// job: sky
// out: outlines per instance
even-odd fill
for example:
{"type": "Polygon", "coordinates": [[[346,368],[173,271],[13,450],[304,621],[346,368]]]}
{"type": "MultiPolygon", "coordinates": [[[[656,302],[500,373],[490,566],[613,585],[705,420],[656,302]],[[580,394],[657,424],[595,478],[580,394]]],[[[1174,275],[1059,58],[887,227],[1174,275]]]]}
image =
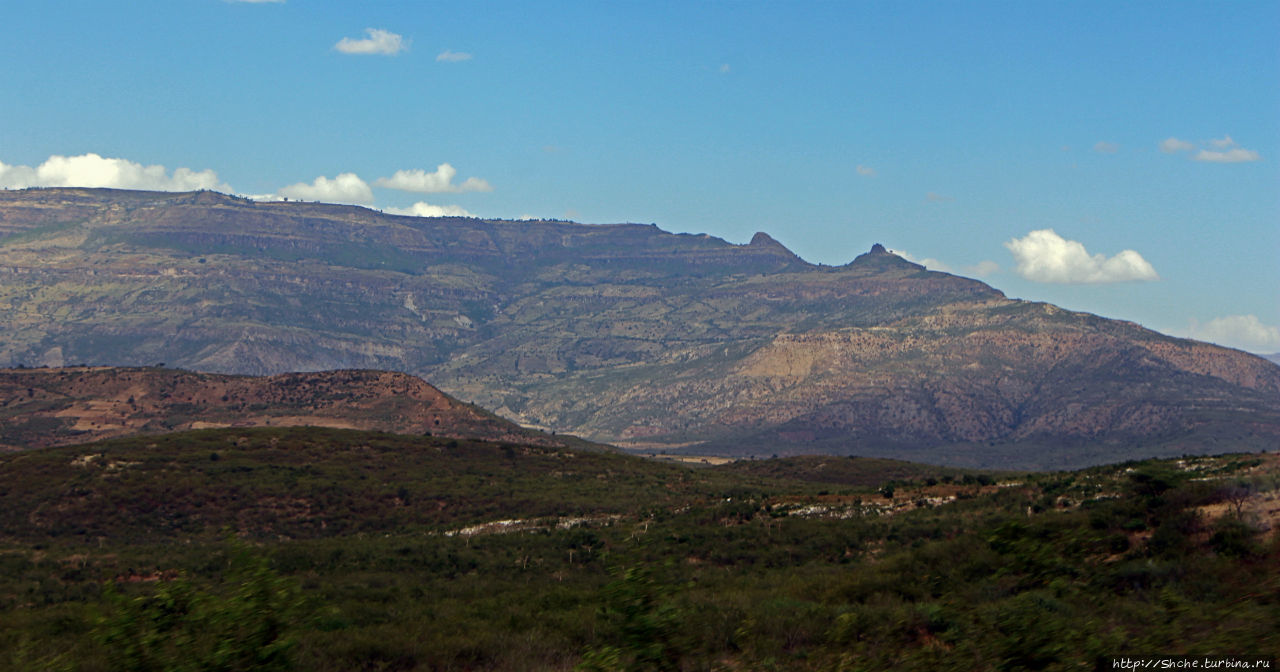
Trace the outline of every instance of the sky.
{"type": "Polygon", "coordinates": [[[654,223],[666,231],[708,233],[740,245],[763,230],[812,263],[842,265],[877,242],[931,268],[982,279],[1012,297],[1051,303],[1260,353],[1280,352],[1280,2],[904,1],[454,2],[154,0],[8,2],[0,29],[0,187],[99,186],[176,190],[207,188],[250,196],[354,203],[403,214],[654,223]]]}

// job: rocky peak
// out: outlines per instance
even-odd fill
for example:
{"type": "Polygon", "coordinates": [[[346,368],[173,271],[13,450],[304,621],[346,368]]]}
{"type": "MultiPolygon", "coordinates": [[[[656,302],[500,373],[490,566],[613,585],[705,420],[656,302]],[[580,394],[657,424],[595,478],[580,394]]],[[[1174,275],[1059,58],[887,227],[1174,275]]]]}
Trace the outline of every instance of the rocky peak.
{"type": "Polygon", "coordinates": [[[869,266],[873,268],[882,268],[886,269],[893,268],[925,270],[923,266],[911,262],[891,252],[880,243],[875,243],[868,252],[858,256],[846,266],[869,266]]]}
{"type": "Polygon", "coordinates": [[[761,231],[754,234],[749,244],[751,246],[780,246],[782,245],[766,233],[761,231]]]}

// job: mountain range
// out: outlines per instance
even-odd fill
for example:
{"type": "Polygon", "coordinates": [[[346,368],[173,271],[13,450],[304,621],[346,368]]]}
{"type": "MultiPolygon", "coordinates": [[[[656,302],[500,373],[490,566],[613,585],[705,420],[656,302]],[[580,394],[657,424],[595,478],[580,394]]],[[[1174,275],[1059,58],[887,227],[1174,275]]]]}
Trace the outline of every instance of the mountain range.
{"type": "Polygon", "coordinates": [[[1156,333],[1134,324],[1012,298],[977,280],[927,270],[877,247],[842,266],[809,265],[763,232],[742,246],[704,235],[671,234],[651,225],[403,217],[352,206],[258,202],[212,192],[172,193],[84,189],[0,191],[0,321],[7,325],[0,366],[163,365],[205,372],[258,375],[354,368],[407,372],[515,422],[630,448],[736,455],[779,455],[826,452],[986,467],[1063,468],[1142,457],[1274,448],[1280,435],[1280,366],[1247,353],[1156,333]]]}

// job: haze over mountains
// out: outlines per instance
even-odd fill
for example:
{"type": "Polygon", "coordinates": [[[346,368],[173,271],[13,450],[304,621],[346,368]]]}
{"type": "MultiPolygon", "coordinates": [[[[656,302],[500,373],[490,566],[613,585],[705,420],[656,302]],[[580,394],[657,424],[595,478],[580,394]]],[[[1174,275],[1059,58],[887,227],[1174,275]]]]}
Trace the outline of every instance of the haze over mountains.
{"type": "Polygon", "coordinates": [[[82,189],[43,189],[0,193],[0,320],[9,327],[0,348],[0,365],[156,365],[245,375],[362,367],[404,371],[518,422],[630,447],[753,455],[834,452],[979,466],[1064,467],[1148,456],[1274,448],[1280,435],[1280,367],[1259,357],[1045,304],[1012,300],[979,281],[926,270],[878,247],[841,267],[809,265],[763,233],[746,246],[634,224],[590,226],[558,221],[506,221],[392,216],[357,207],[302,203],[259,203],[206,191],[183,194],[82,189]]]}

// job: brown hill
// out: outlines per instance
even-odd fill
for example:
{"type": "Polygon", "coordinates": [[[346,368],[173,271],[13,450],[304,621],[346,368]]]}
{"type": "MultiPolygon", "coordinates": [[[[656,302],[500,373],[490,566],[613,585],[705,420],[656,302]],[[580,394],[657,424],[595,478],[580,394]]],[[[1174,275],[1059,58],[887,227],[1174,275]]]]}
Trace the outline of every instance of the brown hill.
{"type": "Polygon", "coordinates": [[[565,441],[525,429],[449,397],[418,378],[400,373],[358,370],[282,374],[266,377],[232,376],[153,368],[76,367],[72,368],[0,370],[0,449],[20,449],[73,444],[138,434],[225,427],[304,426],[387,431],[395,433],[517,441],[552,446],[565,446],[565,441]]]}
{"type": "Polygon", "coordinates": [[[399,370],[422,376],[449,393],[526,424],[636,448],[762,455],[823,451],[979,466],[1066,467],[1157,455],[1271,449],[1280,437],[1280,367],[1246,353],[1166,336],[1127,323],[1013,299],[978,281],[926,270],[878,247],[840,267],[808,265],[764,233],[743,245],[636,224],[591,226],[555,221],[524,222],[388,216],[365,208],[306,203],[259,203],[209,192],[178,194],[77,189],[0,192],[0,322],[9,327],[0,346],[0,365],[167,364],[197,370],[250,374],[350,368],[399,370]]]}

